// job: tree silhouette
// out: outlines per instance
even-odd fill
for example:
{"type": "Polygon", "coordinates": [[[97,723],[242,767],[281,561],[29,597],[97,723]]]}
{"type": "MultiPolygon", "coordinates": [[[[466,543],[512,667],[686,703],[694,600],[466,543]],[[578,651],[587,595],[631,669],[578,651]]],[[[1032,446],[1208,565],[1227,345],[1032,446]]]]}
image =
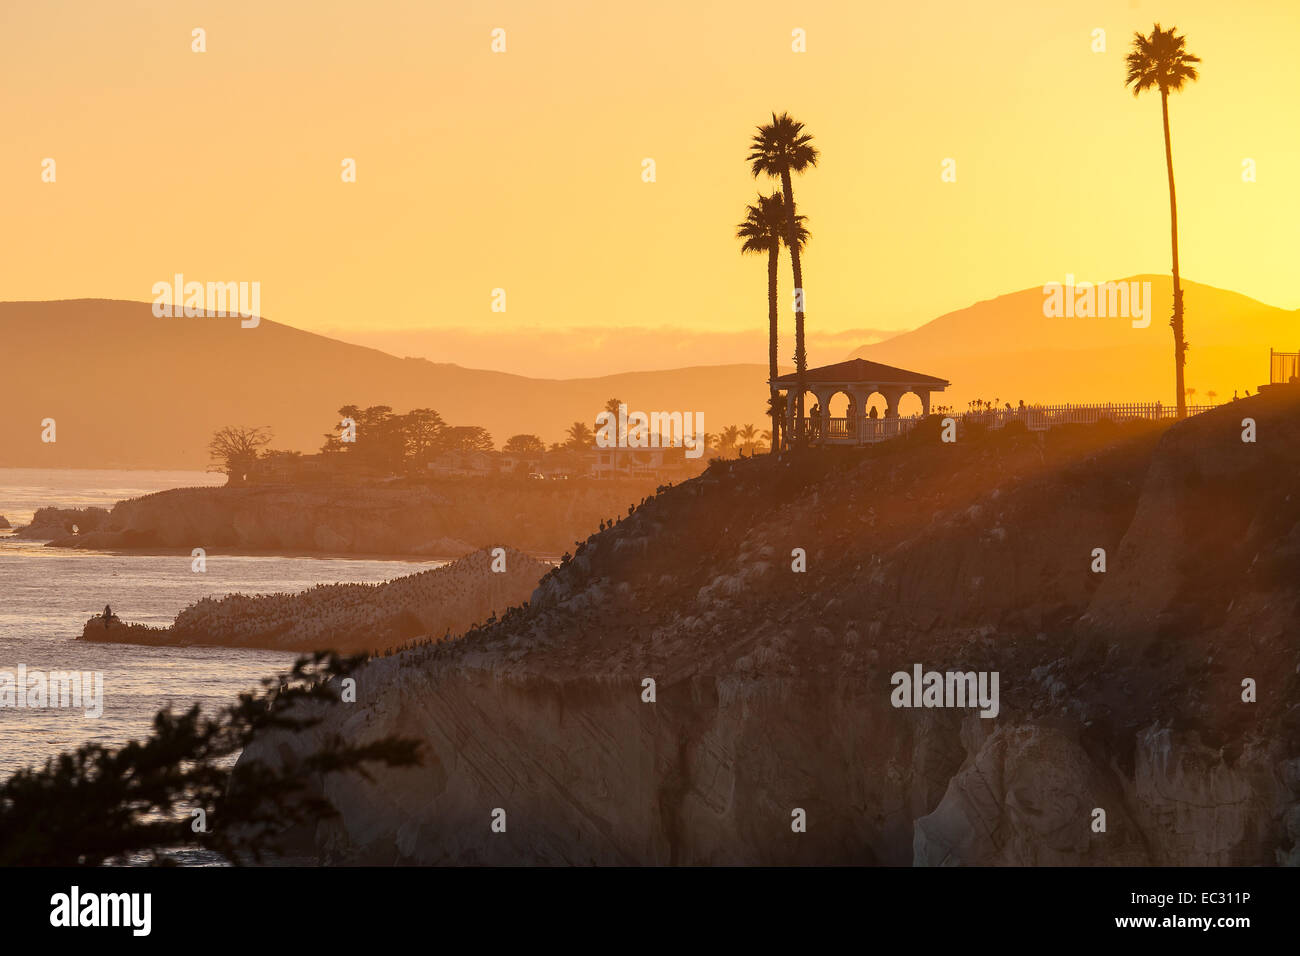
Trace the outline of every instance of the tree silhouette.
{"type": "Polygon", "coordinates": [[[272,436],[270,426],[225,426],[214,433],[208,447],[212,461],[208,470],[217,470],[226,473],[230,485],[241,484],[257,458],[260,450],[270,443],[272,436]]]}
{"type": "MultiPolygon", "coordinates": [[[[611,451],[611,459],[615,473],[617,472],[618,464],[618,450],[625,436],[619,422],[619,409],[623,402],[618,398],[609,398],[605,404],[604,410],[612,415],[612,421],[614,436],[614,445],[611,451]]],[[[593,442],[595,436],[593,432],[593,442]]]]}
{"type": "Polygon", "coordinates": [[[444,450],[460,452],[470,452],[475,451],[490,452],[494,450],[494,444],[490,433],[484,428],[480,426],[448,426],[441,432],[440,445],[444,450]]]}
{"type": "MultiPolygon", "coordinates": [[[[741,253],[767,254],[769,342],[769,378],[770,382],[769,413],[772,419],[772,434],[778,438],[772,442],[772,451],[777,451],[782,421],[778,416],[778,388],[775,383],[778,373],[778,263],[780,247],[787,242],[788,221],[783,195],[779,192],[769,196],[759,195],[757,204],[746,207],[746,218],[738,225],[736,237],[743,240],[741,253]]],[[[798,214],[795,218],[796,242],[801,250],[809,234],[803,224],[806,217],[798,214]]]]}
{"type": "Polygon", "coordinates": [[[1156,88],[1160,90],[1170,206],[1171,227],[1173,295],[1173,315],[1170,323],[1173,331],[1176,382],[1177,414],[1179,419],[1186,417],[1186,399],[1184,389],[1184,370],[1187,346],[1184,335],[1184,315],[1178,252],[1177,209],[1171,145],[1168,103],[1168,93],[1180,91],[1185,84],[1198,78],[1197,64],[1201,60],[1184,49],[1185,38],[1176,34],[1175,27],[1163,32],[1157,22],[1150,36],[1135,32],[1132,49],[1127,56],[1126,86],[1132,88],[1135,98],[1147,89],[1156,88]]]}
{"type": "Polygon", "coordinates": [[[591,449],[594,439],[592,427],[583,422],[575,422],[567,429],[568,440],[565,446],[576,451],[584,451],[591,449]]]}
{"type": "Polygon", "coordinates": [[[502,448],[504,452],[516,454],[539,455],[545,452],[546,446],[540,437],[530,434],[519,434],[510,437],[502,448]]]}
{"type": "Polygon", "coordinates": [[[786,243],[791,255],[796,304],[795,315],[795,348],[794,357],[797,387],[795,433],[796,441],[802,443],[805,431],[803,422],[805,378],[807,359],[804,337],[805,301],[796,211],[792,182],[792,173],[800,173],[817,164],[819,152],[811,143],[812,136],[804,132],[804,126],[785,113],[779,115],[772,113],[772,123],[758,127],[751,141],[751,151],[748,157],[754,177],[766,175],[780,180],[786,209],[786,243]]]}
{"type": "Polygon", "coordinates": [[[412,466],[417,468],[424,467],[437,452],[447,426],[439,413],[432,408],[418,408],[398,417],[398,424],[402,439],[403,449],[412,466]]]}
{"type": "Polygon", "coordinates": [[[316,775],[355,771],[370,780],[366,764],[405,768],[419,764],[417,740],[387,737],[365,745],[350,745],[334,734],[323,739],[319,750],[275,767],[254,759],[232,768],[233,761],[259,734],[300,733],[319,724],[328,708],[341,706],[339,683],[365,661],[365,655],[348,658],[322,653],[299,659],[288,674],[264,680],[262,693],[246,693],[214,717],[203,717],[197,704],[179,715],[166,708],[155,716],[152,736],[113,750],[92,742],[48,760],[44,767],[21,770],[0,786],[0,865],[96,866],[140,853],[161,866],[173,862],[172,850],[200,847],[215,851],[230,862],[261,861],[266,854],[281,852],[277,836],[287,828],[336,815],[334,808],[307,786],[316,775]],[[206,814],[206,832],[195,832],[195,808],[206,814]]]}

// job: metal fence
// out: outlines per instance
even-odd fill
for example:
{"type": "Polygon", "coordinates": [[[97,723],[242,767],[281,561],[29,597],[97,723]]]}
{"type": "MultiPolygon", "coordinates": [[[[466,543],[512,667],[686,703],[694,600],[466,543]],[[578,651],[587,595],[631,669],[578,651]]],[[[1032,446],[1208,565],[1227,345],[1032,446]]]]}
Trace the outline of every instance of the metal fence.
{"type": "Polygon", "coordinates": [[[1278,352],[1270,349],[1270,384],[1277,384],[1289,383],[1300,380],[1300,352],[1294,353],[1278,352]]]}
{"type": "MultiPolygon", "coordinates": [[[[1116,421],[1138,419],[1154,420],[1173,419],[1177,418],[1177,406],[1156,403],[1102,403],[1090,404],[1038,405],[1007,409],[994,409],[970,412],[954,416],[964,423],[977,423],[990,428],[1000,428],[1011,422],[1022,421],[1031,430],[1044,430],[1060,424],[1091,424],[1105,420],[1116,421]]],[[[1198,414],[1220,406],[1215,404],[1187,405],[1188,416],[1198,414]]]]}
{"type": "MultiPolygon", "coordinates": [[[[1030,431],[1043,431],[1063,424],[1094,424],[1103,420],[1122,421],[1141,419],[1156,421],[1177,419],[1177,406],[1157,402],[1147,403],[1114,403],[1035,405],[1012,408],[995,408],[950,414],[962,426],[973,424],[996,430],[1014,422],[1023,422],[1030,431]]],[[[919,415],[894,418],[862,419],[855,422],[843,417],[826,419],[825,435],[821,431],[819,422],[810,417],[805,418],[805,427],[814,442],[870,444],[898,437],[912,430],[924,417],[919,415]]],[[[1187,405],[1188,416],[1199,414],[1221,406],[1217,404],[1187,405]]]]}

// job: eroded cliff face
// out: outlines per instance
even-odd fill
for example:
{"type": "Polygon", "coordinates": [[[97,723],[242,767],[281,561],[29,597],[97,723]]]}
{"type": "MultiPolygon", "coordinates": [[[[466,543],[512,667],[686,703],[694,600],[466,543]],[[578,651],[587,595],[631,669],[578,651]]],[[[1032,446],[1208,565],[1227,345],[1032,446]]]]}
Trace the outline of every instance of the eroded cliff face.
{"type": "Polygon", "coordinates": [[[1136,865],[1247,866],[1265,863],[1295,863],[1296,815],[1300,761],[1285,758],[1286,748],[1272,741],[1252,741],[1234,762],[1219,748],[1204,746],[1195,731],[1179,733],[1155,723],[1136,736],[1134,771],[1125,773],[1105,752],[1085,745],[1079,724],[1037,721],[999,727],[969,742],[967,759],[933,812],[917,820],[913,848],[917,865],[1136,865]],[[1105,833],[1078,824],[1083,818],[1104,821],[1105,833]]]}
{"type": "Polygon", "coordinates": [[[602,520],[612,520],[655,489],[654,481],[527,481],[522,479],[484,478],[413,483],[326,485],[255,485],[236,487],[175,489],[120,502],[90,528],[83,524],[80,535],[72,535],[66,522],[49,524],[36,537],[51,538],[53,547],[190,550],[195,547],[250,551],[407,555],[456,558],[482,547],[508,546],[535,553],[561,554],[598,527],[602,520]]]}
{"type": "MultiPolygon", "coordinates": [[[[319,783],[341,815],[302,837],[328,862],[416,863],[1057,864],[1294,864],[1300,833],[1300,641],[1300,398],[1293,393],[1253,399],[1169,428],[1100,426],[1033,435],[973,435],[951,447],[926,432],[864,453],[727,464],[653,499],[541,582],[529,606],[459,640],[375,661],[361,673],[358,703],[333,707],[321,728],[364,740],[395,733],[425,741],[424,766],[319,783]],[[988,719],[970,709],[893,707],[891,674],[924,669],[1000,673],[1000,712],[988,719]],[[1240,449],[1241,416],[1257,418],[1259,446],[1240,449]],[[1106,573],[1091,571],[1096,547],[1107,551],[1106,573]],[[492,832],[492,812],[505,810],[506,832],[492,832]],[[794,811],[806,813],[806,833],[791,830],[794,811]],[[791,570],[796,548],[806,553],[806,572],[791,570]],[[1255,701],[1242,701],[1245,679],[1256,681],[1255,701]],[[644,700],[644,679],[655,680],[655,701],[644,700]]],[[[263,739],[243,759],[292,760],[311,739],[263,739]]]]}

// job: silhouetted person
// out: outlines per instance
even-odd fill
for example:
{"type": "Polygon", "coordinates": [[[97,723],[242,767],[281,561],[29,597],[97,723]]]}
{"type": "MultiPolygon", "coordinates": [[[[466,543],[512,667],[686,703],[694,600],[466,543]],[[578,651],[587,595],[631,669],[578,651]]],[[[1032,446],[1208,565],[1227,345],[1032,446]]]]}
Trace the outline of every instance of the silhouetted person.
{"type": "Polygon", "coordinates": [[[106,605],[103,612],[104,625],[107,630],[109,628],[111,619],[113,615],[112,614],[111,606],[107,604],[106,605]]]}

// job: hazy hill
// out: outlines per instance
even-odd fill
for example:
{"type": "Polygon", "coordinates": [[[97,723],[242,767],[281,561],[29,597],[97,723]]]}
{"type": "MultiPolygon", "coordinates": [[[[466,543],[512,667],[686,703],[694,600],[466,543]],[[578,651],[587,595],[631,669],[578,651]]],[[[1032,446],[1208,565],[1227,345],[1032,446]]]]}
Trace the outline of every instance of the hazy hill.
{"type": "MultiPolygon", "coordinates": [[[[1168,324],[1173,308],[1170,276],[1138,275],[1121,281],[1151,282],[1151,325],[1139,330],[1126,318],[1045,318],[1043,313],[1044,295],[1041,286],[1008,294],[941,316],[912,331],[854,351],[850,355],[948,378],[954,385],[934,401],[963,408],[970,398],[1056,402],[1174,400],[1173,341],[1168,324]]],[[[1198,391],[1192,401],[1200,401],[1210,389],[1230,398],[1234,389],[1254,389],[1268,380],[1268,350],[1300,351],[1300,313],[1269,306],[1242,295],[1198,283],[1184,281],[1186,334],[1190,345],[1186,385],[1198,391]]]]}
{"type": "MultiPolygon", "coordinates": [[[[269,321],[245,330],[235,318],[155,318],[148,303],[107,300],[0,303],[0,383],[6,412],[0,416],[0,465],[68,467],[204,467],[208,436],[225,424],[271,424],[275,447],[315,451],[344,403],[436,408],[452,424],[483,424],[499,444],[516,432],[533,432],[552,442],[575,420],[591,422],[610,396],[643,411],[702,411],[711,433],[733,423],[765,427],[766,368],[753,364],[697,367],[564,380],[540,379],[394,356],[269,321]],[[58,442],[42,444],[40,422],[49,416],[57,420],[58,442]]],[[[954,385],[936,401],[963,407],[969,398],[1038,401],[1173,400],[1170,278],[1151,275],[1130,278],[1153,283],[1150,327],[1135,330],[1125,318],[1044,318],[1042,287],[1015,292],[940,317],[915,330],[857,350],[855,356],[945,377],[954,385]]],[[[1268,348],[1300,350],[1300,312],[1282,310],[1234,293],[1188,281],[1185,294],[1190,351],[1187,382],[1202,397],[1212,389],[1222,398],[1266,381],[1268,348]]],[[[838,361],[841,355],[813,355],[814,365],[838,361]]]]}
{"type": "Polygon", "coordinates": [[[274,447],[315,452],[336,422],[336,409],[347,403],[436,408],[450,423],[486,426],[499,445],[514,433],[531,432],[553,442],[575,419],[591,423],[610,397],[622,398],[636,411],[703,411],[706,431],[718,432],[727,424],[763,426],[766,368],[753,364],[632,373],[580,380],[544,380],[391,356],[263,319],[257,328],[242,329],[237,318],[154,318],[150,304],[112,300],[0,303],[0,389],[5,407],[0,419],[0,465],[67,467],[205,467],[211,431],[225,424],[270,424],[275,432],[274,447]],[[41,420],[57,419],[57,443],[41,443],[41,420]]]}

